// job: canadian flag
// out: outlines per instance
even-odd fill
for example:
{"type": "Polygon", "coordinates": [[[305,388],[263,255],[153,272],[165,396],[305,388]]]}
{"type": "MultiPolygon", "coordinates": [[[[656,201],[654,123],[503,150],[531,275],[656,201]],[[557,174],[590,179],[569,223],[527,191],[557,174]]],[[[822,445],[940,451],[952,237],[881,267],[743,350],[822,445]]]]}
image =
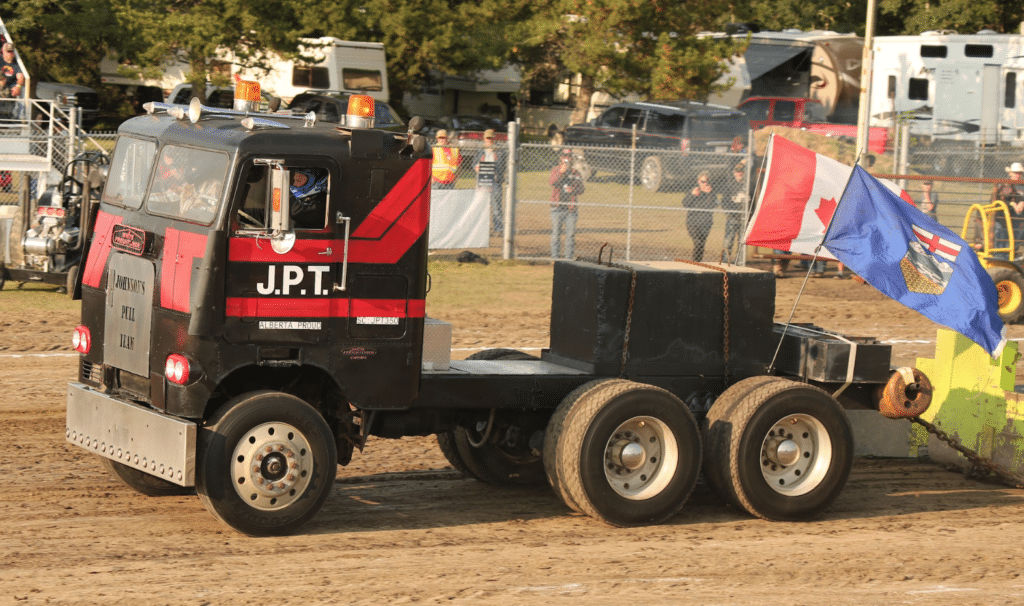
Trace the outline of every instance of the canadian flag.
{"type": "MultiPolygon", "coordinates": [[[[820,246],[831,218],[851,176],[852,167],[802,147],[774,134],[767,146],[764,182],[745,233],[744,242],[749,245],[766,247],[778,250],[811,255],[816,253],[819,258],[836,260],[833,255],[820,246]]],[[[911,204],[912,200],[906,192],[893,182],[879,179],[886,187],[911,204]]]]}

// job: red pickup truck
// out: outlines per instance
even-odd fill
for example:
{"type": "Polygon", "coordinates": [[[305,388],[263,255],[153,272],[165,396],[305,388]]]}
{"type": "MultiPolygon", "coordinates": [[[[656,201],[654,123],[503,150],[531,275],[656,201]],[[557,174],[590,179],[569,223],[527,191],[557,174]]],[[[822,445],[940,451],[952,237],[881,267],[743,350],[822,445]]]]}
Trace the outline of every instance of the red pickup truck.
{"type": "MultiPolygon", "coordinates": [[[[737,107],[746,114],[753,130],[768,126],[777,125],[803,129],[828,136],[857,138],[857,125],[827,123],[827,111],[819,101],[805,98],[749,97],[737,107]]],[[[889,131],[883,127],[871,127],[869,131],[868,149],[873,153],[884,154],[889,144],[889,131]]]]}

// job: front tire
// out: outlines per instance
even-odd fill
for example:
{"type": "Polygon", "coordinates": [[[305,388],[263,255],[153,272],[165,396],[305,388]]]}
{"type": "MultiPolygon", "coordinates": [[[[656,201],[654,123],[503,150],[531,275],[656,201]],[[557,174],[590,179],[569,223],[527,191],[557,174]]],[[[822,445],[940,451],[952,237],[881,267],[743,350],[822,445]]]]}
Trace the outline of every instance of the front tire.
{"type": "Polygon", "coordinates": [[[329,493],[337,472],[337,453],[331,430],[321,415],[307,403],[296,397],[278,392],[258,392],[233,399],[223,406],[200,432],[196,484],[197,492],[205,507],[226,524],[245,534],[253,536],[285,535],[294,532],[318,512],[329,493]]]}
{"type": "Polygon", "coordinates": [[[146,496],[155,497],[176,496],[187,495],[193,492],[193,488],[181,486],[134,468],[101,456],[103,465],[108,471],[123,483],[137,492],[146,496]]]}
{"type": "Polygon", "coordinates": [[[584,394],[566,414],[555,453],[557,476],[562,487],[585,514],[615,526],[635,526],[661,523],[679,511],[695,487],[700,467],[701,449],[699,429],[689,409],[679,398],[660,388],[624,380],[612,380],[584,394]]]}
{"type": "Polygon", "coordinates": [[[1014,268],[998,266],[989,268],[988,272],[994,283],[998,294],[998,313],[1003,322],[1009,324],[1019,322],[1024,315],[1024,276],[1014,268]]]}
{"type": "Polygon", "coordinates": [[[798,521],[813,518],[829,507],[843,490],[852,468],[853,450],[852,428],[846,413],[833,397],[817,387],[780,378],[767,382],[754,383],[757,378],[744,380],[754,388],[740,398],[724,418],[709,427],[709,433],[722,432],[709,446],[708,475],[726,479],[730,500],[755,516],[773,521],[798,521]]]}

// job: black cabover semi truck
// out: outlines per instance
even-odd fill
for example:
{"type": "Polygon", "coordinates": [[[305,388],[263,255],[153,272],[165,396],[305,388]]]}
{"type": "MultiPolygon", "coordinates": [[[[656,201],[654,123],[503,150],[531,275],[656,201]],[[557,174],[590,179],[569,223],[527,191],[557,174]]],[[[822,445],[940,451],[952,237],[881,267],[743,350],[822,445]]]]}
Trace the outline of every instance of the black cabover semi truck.
{"type": "Polygon", "coordinates": [[[554,263],[550,345],[539,357],[509,349],[484,350],[465,360],[451,361],[451,325],[427,317],[427,241],[432,151],[414,129],[398,133],[373,129],[373,99],[353,96],[342,124],[318,124],[313,115],[257,114],[250,101],[253,85],[238,85],[235,110],[158,104],[121,126],[100,201],[91,214],[88,246],[76,290],[82,301],[82,319],[72,338],[81,362],[68,392],[66,439],[93,453],[126,485],[145,495],[196,493],[208,510],[228,525],[251,536],[293,533],[316,514],[330,493],[336,473],[369,438],[433,435],[453,468],[493,485],[548,483],[568,507],[618,527],[659,523],[681,510],[701,474],[726,500],[764,519],[799,520],[819,514],[841,493],[852,465],[853,439],[845,407],[888,408],[890,416],[918,415],[931,399],[926,377],[912,369],[890,369],[890,346],[810,327],[774,324],[775,276],[753,269],[682,262],[614,263],[601,258],[554,263]]]}

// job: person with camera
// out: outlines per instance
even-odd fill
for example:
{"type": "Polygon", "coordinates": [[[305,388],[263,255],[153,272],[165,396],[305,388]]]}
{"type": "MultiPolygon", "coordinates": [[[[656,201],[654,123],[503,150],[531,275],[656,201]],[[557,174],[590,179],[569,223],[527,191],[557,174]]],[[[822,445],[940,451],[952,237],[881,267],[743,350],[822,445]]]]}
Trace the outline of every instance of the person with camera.
{"type": "Polygon", "coordinates": [[[581,174],[573,166],[573,155],[571,149],[566,148],[561,153],[559,163],[551,170],[550,183],[552,187],[551,210],[552,223],[551,242],[551,255],[553,259],[561,258],[572,259],[574,255],[578,196],[584,192],[584,184],[581,174]],[[563,231],[565,236],[563,247],[560,239],[563,231]]]}

